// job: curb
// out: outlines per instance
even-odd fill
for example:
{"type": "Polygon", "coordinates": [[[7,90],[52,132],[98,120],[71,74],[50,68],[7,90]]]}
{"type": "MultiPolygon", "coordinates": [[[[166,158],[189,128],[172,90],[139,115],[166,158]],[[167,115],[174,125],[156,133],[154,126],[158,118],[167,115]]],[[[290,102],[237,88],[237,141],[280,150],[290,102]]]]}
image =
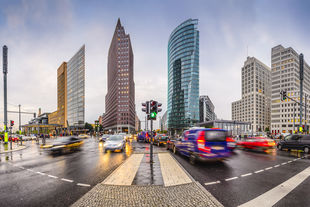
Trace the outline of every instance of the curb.
{"type": "Polygon", "coordinates": [[[0,154],[5,154],[6,153],[13,152],[23,150],[28,148],[30,146],[23,146],[23,148],[22,148],[11,150],[6,151],[2,152],[1,150],[0,154]]]}

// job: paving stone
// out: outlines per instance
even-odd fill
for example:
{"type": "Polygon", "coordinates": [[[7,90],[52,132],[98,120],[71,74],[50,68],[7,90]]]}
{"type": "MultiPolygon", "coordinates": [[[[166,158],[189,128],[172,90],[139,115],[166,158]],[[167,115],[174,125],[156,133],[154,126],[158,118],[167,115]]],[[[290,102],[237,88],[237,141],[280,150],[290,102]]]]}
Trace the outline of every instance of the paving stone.
{"type": "Polygon", "coordinates": [[[75,207],[98,206],[124,206],[128,207],[135,206],[148,206],[146,207],[155,206],[172,206],[174,207],[179,206],[194,207],[219,206],[223,206],[215,200],[208,194],[203,191],[195,182],[187,184],[166,187],[153,185],[149,186],[140,186],[134,185],[130,186],[126,186],[106,185],[101,183],[97,185],[80,199],[71,206],[75,207]]]}

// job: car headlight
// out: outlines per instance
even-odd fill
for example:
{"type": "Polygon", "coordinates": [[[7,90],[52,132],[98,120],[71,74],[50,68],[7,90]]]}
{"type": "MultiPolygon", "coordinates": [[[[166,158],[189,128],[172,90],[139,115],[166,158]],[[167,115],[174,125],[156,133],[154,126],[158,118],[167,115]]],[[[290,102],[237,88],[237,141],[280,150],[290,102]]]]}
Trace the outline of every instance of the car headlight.
{"type": "Polygon", "coordinates": [[[54,149],[63,148],[66,146],[64,145],[58,145],[60,146],[55,146],[53,147],[54,149]]]}

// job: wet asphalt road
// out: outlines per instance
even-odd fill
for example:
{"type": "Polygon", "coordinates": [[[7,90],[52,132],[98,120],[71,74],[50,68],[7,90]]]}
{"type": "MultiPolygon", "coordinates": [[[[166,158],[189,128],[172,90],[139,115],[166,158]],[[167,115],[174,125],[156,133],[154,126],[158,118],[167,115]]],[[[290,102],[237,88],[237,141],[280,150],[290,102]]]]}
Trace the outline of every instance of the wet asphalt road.
{"type": "Polygon", "coordinates": [[[98,183],[101,182],[127,158],[132,152],[131,142],[127,144],[125,152],[119,153],[103,152],[103,144],[91,138],[85,140],[81,150],[68,154],[53,156],[46,153],[39,148],[35,141],[28,141],[24,143],[29,147],[24,150],[0,155],[0,206],[29,206],[33,207],[38,206],[68,206],[76,201],[98,183]]]}
{"type": "MultiPolygon", "coordinates": [[[[149,152],[149,144],[132,142],[127,144],[125,153],[104,153],[102,144],[92,138],[88,138],[85,142],[81,150],[73,153],[56,156],[52,156],[43,152],[35,142],[29,141],[25,144],[29,146],[26,150],[5,154],[0,154],[0,206],[68,206],[76,201],[98,183],[101,182],[129,156],[133,151],[140,152],[149,152]]],[[[305,155],[301,152],[295,152],[279,151],[269,154],[248,151],[236,150],[234,155],[229,159],[223,162],[196,163],[195,165],[191,165],[186,157],[178,155],[173,155],[194,179],[200,183],[225,206],[237,206],[252,200],[286,181],[310,166],[310,158],[297,159],[305,155]],[[220,181],[220,183],[214,184],[209,183],[220,181]],[[230,178],[235,179],[225,181],[230,178]]],[[[310,189],[310,180],[309,177],[277,203],[275,206],[309,206],[310,199],[307,195],[310,189]]],[[[159,148],[154,145],[154,152],[166,151],[164,147],[159,148]]],[[[142,170],[137,176],[144,173],[143,167],[142,170]]],[[[141,178],[136,177],[135,182],[141,178]]],[[[149,176],[145,175],[145,179],[149,176]]]]}
{"type": "MultiPolygon", "coordinates": [[[[299,159],[299,157],[303,157],[305,153],[299,152],[277,151],[271,154],[240,150],[236,150],[233,156],[228,160],[221,162],[196,163],[195,165],[190,165],[188,158],[180,155],[173,155],[197,182],[198,182],[203,186],[225,206],[237,206],[245,203],[259,196],[281,184],[310,166],[310,157],[299,159]],[[212,182],[220,182],[215,184],[212,182]]],[[[310,197],[308,196],[310,189],[310,179],[309,177],[278,202],[275,206],[310,206],[310,197]]]]}

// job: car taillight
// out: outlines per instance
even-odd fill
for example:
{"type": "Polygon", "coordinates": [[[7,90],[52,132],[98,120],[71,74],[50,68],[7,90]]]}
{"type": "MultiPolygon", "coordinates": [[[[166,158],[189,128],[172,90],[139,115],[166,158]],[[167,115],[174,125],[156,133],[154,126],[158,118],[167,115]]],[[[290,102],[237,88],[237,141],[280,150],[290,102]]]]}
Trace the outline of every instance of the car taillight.
{"type": "Polygon", "coordinates": [[[227,137],[226,140],[228,142],[235,142],[235,140],[229,137],[227,137]]]}
{"type": "Polygon", "coordinates": [[[201,131],[198,136],[197,143],[198,150],[199,150],[209,153],[211,149],[209,147],[205,147],[205,132],[203,131],[201,131]]]}

